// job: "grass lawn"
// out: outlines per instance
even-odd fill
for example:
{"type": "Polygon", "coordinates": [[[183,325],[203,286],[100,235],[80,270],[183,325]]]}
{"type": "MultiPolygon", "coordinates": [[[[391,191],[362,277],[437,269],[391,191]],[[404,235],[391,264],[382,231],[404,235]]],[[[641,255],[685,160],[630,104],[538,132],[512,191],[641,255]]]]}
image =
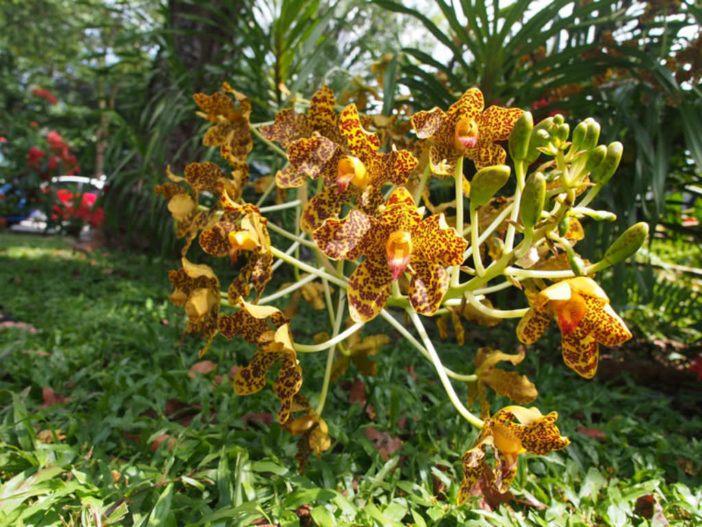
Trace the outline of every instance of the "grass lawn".
{"type": "MultiPolygon", "coordinates": [[[[377,377],[362,377],[352,365],[331,391],[324,413],[334,443],[320,459],[311,457],[303,475],[296,470],[296,441],[274,421],[279,404],[269,389],[248,397],[236,397],[227,378],[233,366],[245,364],[255,351],[246,343],[217,338],[206,357],[208,369],[196,365],[201,342],[183,337],[184,313],[170,304],[167,271],[178,263],[112,251],[73,252],[65,239],[0,234],[0,312],[27,326],[3,324],[0,335],[0,525],[279,525],[283,526],[520,525],[702,525],[702,395],[694,376],[674,390],[653,389],[619,376],[608,382],[581,380],[558,361],[557,335],[530,350],[522,368],[541,390],[535,405],[545,412],[557,410],[561,432],[573,441],[568,449],[542,457],[522,456],[511,496],[471,501],[459,509],[454,503],[462,475],[460,457],[478,435],[457,414],[444,395],[432,369],[414,349],[391,333],[391,342],[373,359],[379,364],[377,377]]],[[[305,381],[302,391],[315,403],[326,357],[306,355],[300,358],[305,381]]],[[[447,366],[460,369],[472,359],[477,343],[462,348],[450,339],[438,345],[447,366]]],[[[303,306],[295,330],[307,343],[319,329],[316,313],[303,306]]],[[[512,326],[505,327],[492,345],[510,353],[516,344],[512,326]]],[[[479,326],[468,330],[468,340],[489,339],[479,326]]],[[[369,334],[387,331],[384,325],[372,323],[369,334]]],[[[510,404],[495,395],[493,408],[510,404]]]]}

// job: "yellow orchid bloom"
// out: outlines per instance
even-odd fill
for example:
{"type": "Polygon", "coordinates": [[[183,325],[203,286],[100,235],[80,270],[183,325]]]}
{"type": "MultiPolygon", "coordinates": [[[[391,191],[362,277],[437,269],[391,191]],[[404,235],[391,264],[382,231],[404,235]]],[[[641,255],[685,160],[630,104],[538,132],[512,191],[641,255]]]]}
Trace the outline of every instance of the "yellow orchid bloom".
{"type": "Polygon", "coordinates": [[[487,166],[504,164],[507,152],[495,142],[508,140],[516,122],[524,112],[517,108],[505,108],[493,105],[484,110],[484,100],[481,91],[477,88],[470,88],[445,112],[437,107],[429,111],[419,111],[410,118],[419,139],[428,139],[432,141],[430,149],[430,162],[432,172],[439,176],[450,176],[454,174],[457,159],[462,156],[471,159],[478,170],[487,166]]]}
{"type": "Polygon", "coordinates": [[[491,418],[486,419],[482,430],[473,447],[466,452],[462,459],[464,474],[457,500],[459,505],[463,504],[470,496],[471,491],[482,477],[502,494],[508,490],[516,474],[518,456],[525,452],[540,455],[565,448],[570,443],[567,437],[562,437],[555,423],[558,417],[556,411],[543,416],[536,407],[528,408],[517,406],[510,406],[500,410],[491,418]],[[486,458],[488,445],[492,447],[495,459],[494,468],[488,464],[486,458]]]}
{"type": "Polygon", "coordinates": [[[449,285],[449,278],[445,266],[461,265],[467,242],[437,214],[423,220],[408,190],[403,187],[397,187],[377,217],[371,217],[356,209],[352,210],[347,217],[341,220],[330,218],[312,234],[317,245],[329,258],[355,260],[362,255],[367,256],[350,277],[348,291],[350,316],[355,321],[367,321],[373,319],[385,305],[390,293],[391,283],[406,271],[410,271],[409,299],[416,312],[425,315],[431,315],[437,310],[449,285]]]}
{"type": "Polygon", "coordinates": [[[538,340],[550,323],[551,318],[555,318],[562,334],[562,351],[565,364],[584,378],[592,378],[596,372],[598,360],[598,342],[607,346],[617,346],[630,339],[632,335],[620,317],[614,312],[604,291],[590,277],[577,277],[564,280],[548,287],[537,294],[529,310],[520,321],[517,330],[518,339],[525,344],[531,344],[538,340]]]}

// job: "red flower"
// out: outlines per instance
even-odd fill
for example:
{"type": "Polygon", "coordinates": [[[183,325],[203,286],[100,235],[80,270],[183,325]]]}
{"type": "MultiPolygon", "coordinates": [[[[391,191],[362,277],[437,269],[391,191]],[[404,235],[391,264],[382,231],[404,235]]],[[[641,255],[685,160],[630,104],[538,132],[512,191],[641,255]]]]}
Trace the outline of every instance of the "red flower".
{"type": "Polygon", "coordinates": [[[39,164],[45,155],[45,151],[40,149],[35,146],[31,146],[27,154],[27,164],[32,168],[38,168],[39,164]]]}
{"type": "Polygon", "coordinates": [[[67,145],[62,137],[57,132],[52,130],[48,133],[46,137],[51,149],[56,152],[63,151],[65,156],[65,149],[67,149],[67,145]]]}
{"type": "Polygon", "coordinates": [[[39,126],[38,122],[34,121],[31,121],[29,124],[30,127],[34,128],[38,128],[39,126]]]}
{"type": "Polygon", "coordinates": [[[702,355],[700,355],[689,365],[688,370],[689,370],[697,374],[697,381],[702,381],[702,355]]]}
{"type": "Polygon", "coordinates": [[[7,141],[6,137],[0,136],[0,143],[6,143],[7,141]]]}
{"type": "Polygon", "coordinates": [[[58,103],[58,98],[47,90],[40,88],[36,88],[32,92],[35,96],[46,99],[50,104],[54,105],[58,103]]]}

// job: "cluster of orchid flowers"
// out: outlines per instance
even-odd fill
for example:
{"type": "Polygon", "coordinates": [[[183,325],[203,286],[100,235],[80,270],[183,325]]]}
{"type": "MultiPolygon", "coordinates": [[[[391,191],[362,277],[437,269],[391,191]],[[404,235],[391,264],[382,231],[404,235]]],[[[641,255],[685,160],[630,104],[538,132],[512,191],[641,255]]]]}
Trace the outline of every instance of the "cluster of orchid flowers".
{"type": "Polygon", "coordinates": [[[515,476],[518,455],[525,452],[540,455],[569,445],[556,426],[557,413],[522,407],[537,398],[536,387],[523,375],[496,367],[501,361],[517,365],[524,357],[482,347],[477,353],[474,372],[456,372],[444,366],[421,317],[437,317],[441,334],[446,334],[446,318],[453,320],[459,342],[465,339],[459,316],[491,326],[505,318],[520,318],[516,336],[525,344],[535,343],[554,318],[561,332],[564,363],[583,377],[592,378],[597,369],[598,345],[617,346],[632,336],[592,277],[595,273],[632,255],[648,235],[645,223],[630,227],[594,265],[582,259],[573,247],[585,235],[579,219],[612,220],[615,215],[587,207],[618,167],[622,144],[598,145],[599,125],[591,118],[579,123],[572,132],[559,114],[534,124],[531,114],[516,108],[485,107],[481,91],[472,87],[444,112],[439,107],[409,116],[417,141],[408,140],[395,119],[377,119],[361,115],[354,104],[338,109],[332,90],[324,86],[308,101],[297,102],[309,108],[304,114],[291,107],[278,112],[273,123],[252,124],[250,100],[224,83],[221,92],[194,95],[201,115],[212,123],[202,142],[217,148],[231,168],[228,173],[212,162],[188,164],[182,177],[167,171],[170,181],[158,187],[177,223],[177,235],[185,239],[181,268],[169,273],[174,289],[171,302],[184,307],[188,320],[186,331],[206,337],[203,355],[216,335],[242,338],[259,349],[234,378],[234,392],[245,396],[265,388],[270,367],[281,364],[272,389],[281,401],[278,419],[288,431],[301,436],[298,446],[301,465],[311,452],[319,455],[331,445],[322,413],[331,380],[353,359],[362,373],[373,374],[373,364],[367,357],[379,341],[364,346],[359,333],[364,324],[380,316],[432,363],[451,403],[466,420],[482,432],[463,458],[464,478],[457,496],[462,504],[480,484],[506,491],[515,476]],[[292,341],[289,315],[270,303],[301,291],[327,309],[331,330],[309,345],[292,341]],[[256,205],[243,200],[254,135],[288,161],[268,184],[256,205]],[[322,387],[315,409],[300,392],[303,380],[299,353],[329,352],[322,387]],[[229,259],[238,271],[225,293],[211,266],[190,262],[186,256],[195,238],[205,254],[229,259]],[[524,291],[529,308],[496,310],[487,296],[512,287],[524,291]],[[432,176],[454,179],[455,202],[433,206],[428,182],[432,176]],[[275,268],[285,263],[293,266],[296,282],[264,297],[275,268]],[[491,414],[485,386],[517,403],[491,414]],[[278,211],[294,208],[297,220],[293,226],[271,220],[278,211]],[[280,198],[286,189],[297,189],[295,198],[264,206],[275,187],[280,198]],[[465,158],[478,170],[469,182],[464,173],[465,158]],[[271,243],[271,233],[291,244],[284,251],[271,243]],[[457,395],[454,384],[467,385],[467,404],[457,395]],[[211,207],[201,204],[203,194],[216,199],[211,207]],[[512,195],[499,193],[511,181],[512,195]],[[414,328],[414,333],[403,323],[402,312],[414,328]],[[468,409],[479,401],[479,415],[468,409]],[[507,166],[506,142],[513,165],[507,166]],[[441,211],[454,209],[450,219],[441,211]],[[488,463],[488,446],[495,461],[488,463]]]}

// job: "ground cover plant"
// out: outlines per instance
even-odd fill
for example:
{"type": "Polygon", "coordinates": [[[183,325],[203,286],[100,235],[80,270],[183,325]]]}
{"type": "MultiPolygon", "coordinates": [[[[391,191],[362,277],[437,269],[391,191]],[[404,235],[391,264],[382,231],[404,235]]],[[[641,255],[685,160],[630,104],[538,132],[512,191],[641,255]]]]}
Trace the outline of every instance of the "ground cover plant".
{"type": "MultiPolygon", "coordinates": [[[[1,235],[0,240],[0,281],[3,291],[1,312],[17,321],[0,328],[0,355],[2,359],[0,433],[0,524],[7,525],[332,525],[638,525],[655,524],[694,525],[702,521],[700,402],[693,375],[686,381],[692,404],[678,412],[679,392],[665,392],[626,381],[620,384],[578,381],[576,374],[563,374],[552,342],[541,342],[525,358],[526,371],[543,390],[538,403],[557,409],[562,419],[561,430],[572,442],[566,450],[539,457],[527,456],[528,470],[519,470],[509,495],[491,495],[469,507],[455,506],[461,475],[460,457],[477,437],[456,414],[426,362],[391,333],[392,342],[376,354],[378,376],[363,376],[351,366],[330,391],[326,418],[333,443],[323,459],[310,458],[303,475],[296,470],[296,441],[275,421],[275,397],[267,390],[254,398],[235,395],[226,379],[246,351],[235,343],[214,340],[206,363],[196,357],[200,342],[181,338],[186,320],[167,298],[171,291],[165,272],[173,263],[116,252],[75,253],[63,239],[1,235]]],[[[466,360],[466,349],[449,340],[436,345],[449,366],[457,367],[466,360]]],[[[324,365],[306,361],[311,380],[321,376],[324,365]]],[[[301,317],[314,320],[318,313],[300,303],[301,317]]],[[[489,395],[491,404],[502,404],[502,397],[489,395]]],[[[517,343],[511,331],[500,338],[517,343]]],[[[438,342],[438,329],[428,329],[438,342]]]]}

